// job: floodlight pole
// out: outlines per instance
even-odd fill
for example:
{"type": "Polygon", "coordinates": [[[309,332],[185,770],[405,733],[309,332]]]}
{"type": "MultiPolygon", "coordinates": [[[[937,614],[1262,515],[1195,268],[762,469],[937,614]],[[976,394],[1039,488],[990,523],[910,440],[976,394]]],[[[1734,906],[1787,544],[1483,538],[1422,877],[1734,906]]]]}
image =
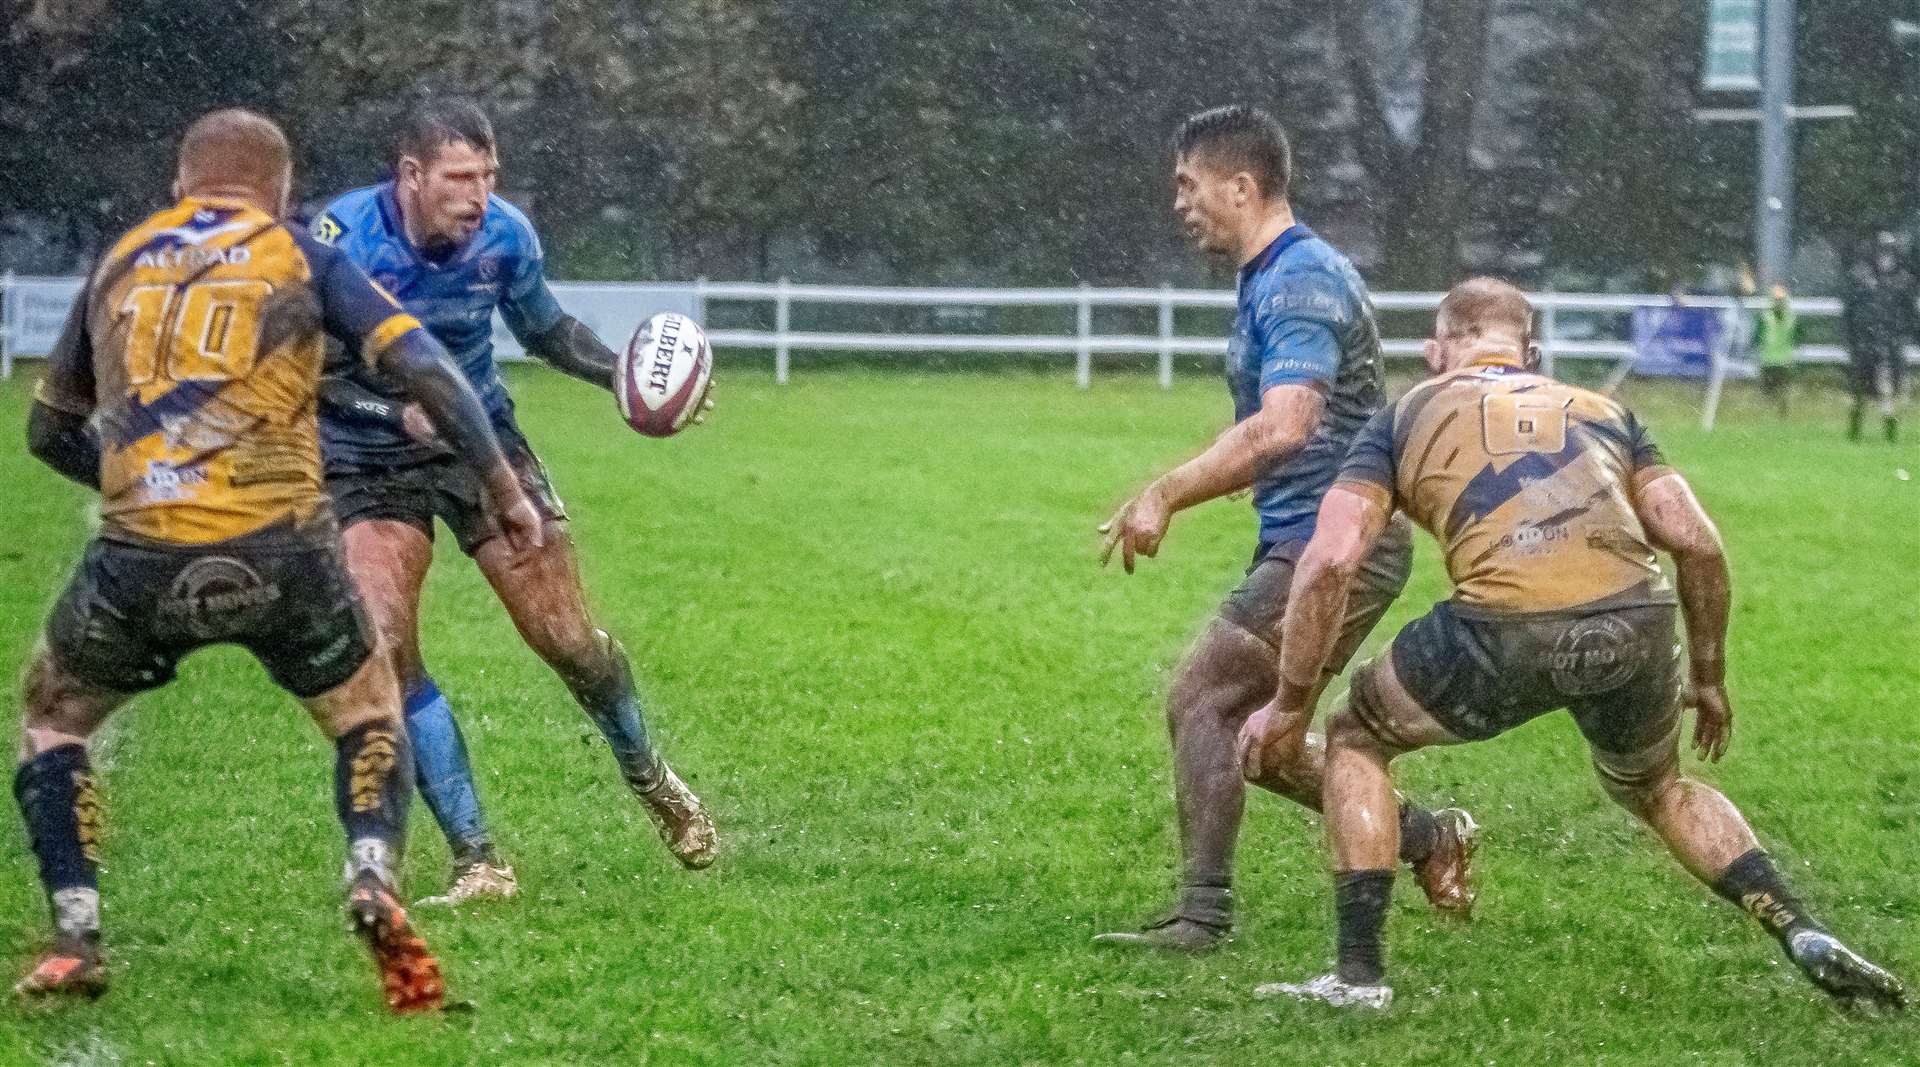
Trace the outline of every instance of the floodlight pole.
{"type": "MultiPolygon", "coordinates": [[[[1894,39],[1912,52],[1911,58],[1905,60],[1908,69],[1910,108],[1920,110],[1920,21],[1895,18],[1890,25],[1894,39]]],[[[1920,239],[1920,118],[1917,118],[1915,127],[1909,137],[1908,154],[1907,213],[1909,226],[1914,228],[1916,237],[1920,239]]]]}
{"type": "Polygon", "coordinates": [[[1773,285],[1787,283],[1790,266],[1794,192],[1794,148],[1791,116],[1794,82],[1795,0],[1763,0],[1759,169],[1756,210],[1755,235],[1758,281],[1762,292],[1770,291],[1773,285]]]}

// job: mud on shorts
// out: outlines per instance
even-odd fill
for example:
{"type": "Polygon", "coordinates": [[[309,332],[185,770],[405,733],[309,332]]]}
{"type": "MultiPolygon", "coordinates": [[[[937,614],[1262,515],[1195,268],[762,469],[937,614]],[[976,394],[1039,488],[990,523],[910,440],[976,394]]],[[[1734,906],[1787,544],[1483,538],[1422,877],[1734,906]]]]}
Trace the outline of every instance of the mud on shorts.
{"type": "MultiPolygon", "coordinates": [[[[1388,653],[1401,686],[1445,729],[1467,742],[1492,738],[1553,710],[1568,709],[1591,747],[1595,766],[1609,782],[1630,787],[1646,781],[1677,755],[1681,654],[1676,638],[1676,608],[1672,605],[1628,607],[1575,616],[1520,616],[1503,618],[1464,614],[1449,600],[1401,630],[1388,653]]],[[[1356,676],[1351,707],[1374,735],[1391,744],[1400,741],[1376,691],[1377,677],[1369,664],[1356,676]]]]}
{"type": "MultiPolygon", "coordinates": [[[[484,505],[481,483],[467,465],[448,455],[399,466],[333,464],[326,471],[326,487],[341,528],[366,520],[397,520],[418,529],[431,540],[434,535],[434,519],[437,515],[453,533],[462,552],[470,556],[485,542],[501,532],[484,505]]],[[[517,429],[495,427],[501,449],[518,476],[522,489],[544,520],[564,521],[567,516],[544,467],[517,429]]]]}
{"type": "MultiPolygon", "coordinates": [[[[1329,678],[1339,674],[1400,593],[1411,575],[1411,524],[1396,512],[1353,581],[1343,625],[1323,674],[1329,678]]],[[[1226,596],[1218,611],[1220,617],[1248,631],[1278,651],[1296,564],[1306,543],[1302,541],[1261,542],[1242,583],[1226,596]]]]}
{"type": "Polygon", "coordinates": [[[300,698],[315,697],[348,681],[374,649],[373,634],[335,541],[320,546],[246,546],[148,547],[102,538],[92,542],[49,618],[46,641],[58,666],[92,685],[127,693],[156,689],[174,679],[178,662],[190,652],[211,644],[232,643],[247,648],[280,686],[300,698]]]}

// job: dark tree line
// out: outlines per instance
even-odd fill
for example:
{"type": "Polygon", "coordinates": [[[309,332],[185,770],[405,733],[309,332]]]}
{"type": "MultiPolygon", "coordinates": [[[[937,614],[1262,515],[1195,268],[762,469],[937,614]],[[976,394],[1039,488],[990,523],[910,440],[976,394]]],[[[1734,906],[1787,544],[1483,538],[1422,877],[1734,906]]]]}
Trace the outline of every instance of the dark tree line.
{"type": "MultiPolygon", "coordinates": [[[[165,194],[172,135],[202,109],[240,102],[282,117],[298,141],[303,190],[315,198],[380,176],[387,123],[404,101],[425,90],[469,92],[492,108],[504,139],[505,183],[543,226],[558,276],[620,278],[708,276],[1009,283],[1201,281],[1208,270],[1181,249],[1168,213],[1166,136],[1185,113],[1237,99],[1270,107],[1295,131],[1301,213],[1355,252],[1380,285],[1429,288],[1477,268],[1587,285],[1662,286],[1746,255],[1754,131],[1694,122],[1697,90],[1705,0],[1310,0],[1032,3],[1019,0],[286,0],[0,0],[0,223],[76,260],[165,194]]],[[[1860,118],[1802,132],[1800,235],[1843,245],[1896,218],[1920,132],[1916,80],[1887,28],[1903,0],[1836,0],[1801,6],[1800,93],[1807,102],[1856,104],[1860,118]]]]}

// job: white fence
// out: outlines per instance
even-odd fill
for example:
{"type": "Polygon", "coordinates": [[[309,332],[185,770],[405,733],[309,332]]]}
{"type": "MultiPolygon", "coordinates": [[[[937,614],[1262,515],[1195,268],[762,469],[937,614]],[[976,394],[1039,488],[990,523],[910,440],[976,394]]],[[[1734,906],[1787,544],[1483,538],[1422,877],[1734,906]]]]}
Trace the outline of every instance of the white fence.
{"type": "MultiPolygon", "coordinates": [[[[555,283],[552,288],[562,305],[614,344],[650,315],[665,310],[692,312],[702,323],[711,321],[715,303],[772,305],[773,330],[712,328],[709,332],[715,347],[773,350],[776,381],[788,381],[795,351],[843,351],[1072,354],[1079,386],[1090,386],[1095,354],[1120,353],[1158,356],[1159,383],[1170,387],[1176,355],[1224,355],[1227,343],[1222,335],[1183,335],[1176,331],[1176,310],[1234,308],[1232,292],[1162,288],[980,288],[857,287],[752,283],[720,283],[701,280],[688,284],[555,283]],[[912,332],[872,333],[795,330],[791,322],[795,305],[980,308],[1049,307],[1073,310],[1073,331],[1054,334],[944,333],[912,332]],[[1158,330],[1150,334],[1095,333],[1095,309],[1155,310],[1158,330]]],[[[1540,337],[1548,370],[1558,360],[1604,360],[1623,363],[1633,355],[1624,324],[1635,307],[1668,305],[1668,297],[1650,294],[1541,294],[1532,297],[1541,314],[1540,337]]],[[[76,278],[5,277],[0,288],[0,376],[10,376],[15,356],[43,356],[51,347],[80,283],[76,278]]],[[[1432,312],[1444,295],[1438,292],[1374,293],[1375,305],[1383,312],[1432,312]]],[[[1806,297],[1793,302],[1802,322],[1838,316],[1838,300],[1806,297]]],[[[1833,345],[1802,345],[1796,358],[1803,363],[1843,363],[1845,352],[1833,345]]],[[[1418,355],[1420,337],[1390,336],[1383,342],[1388,355],[1418,355]]],[[[496,341],[503,359],[521,356],[519,347],[496,319],[496,341]]],[[[1729,308],[1732,300],[1699,297],[1694,306],[1729,308]]],[[[1920,350],[1909,349],[1909,362],[1920,362],[1920,350]]],[[[1756,298],[1747,305],[1757,311],[1766,301],[1756,298]]]]}

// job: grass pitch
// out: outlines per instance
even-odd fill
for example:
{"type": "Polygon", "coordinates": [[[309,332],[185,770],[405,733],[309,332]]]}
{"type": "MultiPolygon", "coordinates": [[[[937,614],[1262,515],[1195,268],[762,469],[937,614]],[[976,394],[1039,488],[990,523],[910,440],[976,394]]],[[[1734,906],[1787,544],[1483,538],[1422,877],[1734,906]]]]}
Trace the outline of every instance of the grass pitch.
{"type": "MultiPolygon", "coordinates": [[[[689,874],[671,863],[586,720],[517,636],[444,532],[425,607],[427,661],[462,715],[496,831],[525,888],[515,902],[418,916],[466,1010],[403,1021],[382,1014],[370,968],[339,917],[340,836],[330,808],[330,749],[242,652],[214,649],[187,662],[181,683],[124,711],[101,745],[106,811],[105,923],[117,987],[97,1004],[0,1005],[0,1063],[45,1064],[1101,1064],[1836,1064],[1914,1062],[1920,1022],[1846,1017],[1802,982],[1759,931],[1690,880],[1596,788],[1572,723],[1552,716],[1494,742],[1401,760],[1400,783],[1417,799],[1468,805],[1484,825],[1481,908],[1469,928],[1437,923],[1403,877],[1388,936],[1399,1001],[1384,1018],[1251,1001],[1254,984],[1316,974],[1331,954],[1331,907],[1317,820],[1271,796],[1254,796],[1241,851],[1239,940],[1216,956],[1183,961],[1095,951],[1089,935],[1142,919],[1166,903],[1176,860],[1161,698],[1177,656],[1239,574],[1254,535],[1246,503],[1220,502],[1178,518],[1161,556],[1132,578],[1097,568],[1094,528],[1125,495],[1208,439],[1228,412],[1219,382],[1193,375],[1165,394],[1144,377],[1109,377],[1082,394],[1059,376],[803,373],[783,389],[752,373],[725,379],[714,424],[664,444],[623,432],[605,395],[538,369],[514,373],[523,421],[568,501],[598,614],[634,653],[666,753],[718,815],[726,851],[715,870],[689,874]]],[[[1731,676],[1738,720],[1729,762],[1713,770],[1823,918],[1864,951],[1920,981],[1920,902],[1913,845],[1920,828],[1920,481],[1920,450],[1842,442],[1838,398],[1808,393],[1787,423],[1735,392],[1713,437],[1695,429],[1696,387],[1634,398],[1724,528],[1737,574],[1731,676]]],[[[23,454],[26,379],[1,384],[0,663],[21,664],[87,533],[88,499],[23,454]]],[[[17,817],[0,814],[0,957],[22,967],[44,938],[45,912],[17,817]]],[[[444,885],[446,850],[418,804],[408,886],[415,896],[444,885]]],[[[1417,580],[1369,648],[1444,593],[1434,552],[1423,545],[1417,580]]]]}

